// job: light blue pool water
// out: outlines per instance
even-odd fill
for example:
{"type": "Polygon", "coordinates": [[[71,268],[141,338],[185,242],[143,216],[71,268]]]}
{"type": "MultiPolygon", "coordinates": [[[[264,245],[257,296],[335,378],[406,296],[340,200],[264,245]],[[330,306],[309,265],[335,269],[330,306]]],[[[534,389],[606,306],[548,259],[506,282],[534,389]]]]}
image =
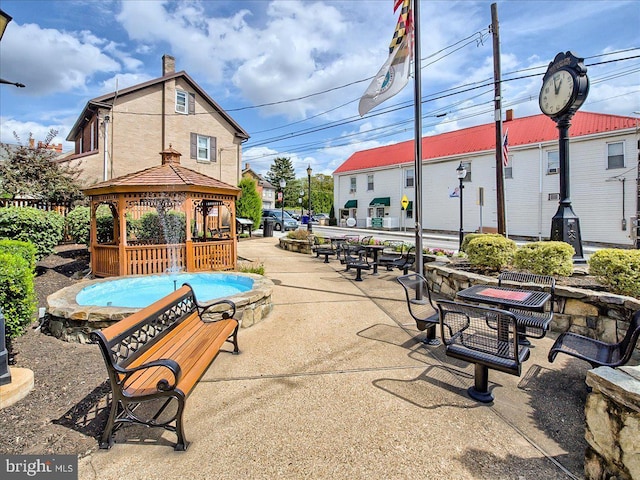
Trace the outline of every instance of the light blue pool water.
{"type": "Polygon", "coordinates": [[[197,273],[195,274],[172,274],[118,279],[94,284],[84,288],[76,295],[76,302],[80,305],[110,306],[119,307],[142,308],[147,306],[181,287],[183,283],[189,283],[193,288],[198,302],[206,302],[220,298],[224,298],[251,290],[253,286],[253,279],[238,275],[214,273],[197,273]]]}

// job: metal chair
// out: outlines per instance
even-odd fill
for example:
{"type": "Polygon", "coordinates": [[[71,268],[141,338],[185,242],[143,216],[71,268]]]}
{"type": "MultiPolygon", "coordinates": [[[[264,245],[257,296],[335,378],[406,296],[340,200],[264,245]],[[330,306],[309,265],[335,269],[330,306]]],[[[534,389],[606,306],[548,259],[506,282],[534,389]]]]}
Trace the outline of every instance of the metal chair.
{"type": "Polygon", "coordinates": [[[445,355],[475,364],[474,386],[468,389],[469,396],[482,403],[490,403],[495,399],[488,388],[488,370],[493,369],[517,376],[521,376],[521,364],[529,358],[530,352],[528,347],[519,345],[516,328],[517,319],[511,312],[487,307],[444,301],[437,301],[440,314],[441,337],[445,345],[445,355]],[[490,324],[498,325],[493,329],[490,324]]]}
{"type": "Polygon", "coordinates": [[[353,268],[357,270],[355,281],[362,281],[361,270],[369,270],[373,267],[373,263],[368,262],[366,255],[359,254],[358,252],[353,250],[353,245],[343,244],[340,247],[342,251],[342,256],[345,260],[346,270],[353,268]]]}
{"type": "Polygon", "coordinates": [[[426,335],[420,342],[430,346],[437,346],[441,343],[436,337],[436,327],[439,323],[439,315],[437,306],[433,304],[429,287],[426,279],[420,274],[415,273],[406,275],[399,276],[397,280],[404,289],[409,313],[416,322],[417,327],[419,331],[426,331],[426,335]]]}
{"type": "Polygon", "coordinates": [[[378,262],[380,266],[385,266],[388,271],[392,271],[394,267],[392,263],[400,258],[404,252],[405,248],[409,248],[409,246],[402,241],[394,240],[388,240],[384,241],[384,245],[388,247],[378,257],[378,262]]]}
{"type": "Polygon", "coordinates": [[[514,282],[519,284],[517,288],[543,290],[548,290],[551,295],[548,311],[540,312],[516,309],[510,309],[508,310],[516,316],[520,328],[519,333],[527,337],[536,338],[543,338],[549,329],[549,326],[553,318],[555,301],[555,277],[535,274],[515,272],[501,272],[498,278],[498,286],[505,286],[502,282],[514,282]]]}
{"type": "Polygon", "coordinates": [[[570,332],[565,332],[558,337],[549,352],[548,357],[548,362],[553,362],[558,353],[563,353],[589,362],[593,368],[601,366],[615,367],[625,365],[631,358],[640,334],[640,311],[636,311],[632,318],[628,329],[623,339],[619,343],[610,344],[594,339],[570,332]]]}
{"type": "Polygon", "coordinates": [[[390,263],[393,267],[397,268],[403,271],[403,275],[408,275],[408,269],[414,265],[415,261],[415,246],[411,245],[402,255],[401,257],[395,260],[390,263]]]}

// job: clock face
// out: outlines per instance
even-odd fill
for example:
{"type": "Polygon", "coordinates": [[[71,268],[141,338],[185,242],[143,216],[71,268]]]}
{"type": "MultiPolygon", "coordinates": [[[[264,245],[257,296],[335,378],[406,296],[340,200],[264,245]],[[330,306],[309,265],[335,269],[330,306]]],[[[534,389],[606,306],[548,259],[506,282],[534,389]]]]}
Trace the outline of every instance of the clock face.
{"type": "Polygon", "coordinates": [[[559,70],[545,80],[542,87],[539,98],[539,104],[543,113],[550,116],[555,116],[572,104],[574,89],[574,79],[570,72],[563,70],[559,70]]]}

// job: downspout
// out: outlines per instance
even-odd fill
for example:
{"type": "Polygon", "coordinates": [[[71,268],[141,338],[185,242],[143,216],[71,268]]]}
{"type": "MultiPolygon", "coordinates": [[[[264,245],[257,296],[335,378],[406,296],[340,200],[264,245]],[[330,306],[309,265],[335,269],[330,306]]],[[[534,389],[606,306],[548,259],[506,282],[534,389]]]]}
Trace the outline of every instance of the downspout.
{"type": "Polygon", "coordinates": [[[542,223],[543,201],[543,163],[543,152],[541,143],[538,144],[539,154],[539,174],[538,213],[538,241],[542,241],[542,223]]]}
{"type": "Polygon", "coordinates": [[[108,163],[109,141],[109,126],[110,116],[106,113],[103,120],[104,134],[104,149],[103,154],[104,152],[103,167],[103,181],[108,181],[108,169],[109,161],[108,163]]]}

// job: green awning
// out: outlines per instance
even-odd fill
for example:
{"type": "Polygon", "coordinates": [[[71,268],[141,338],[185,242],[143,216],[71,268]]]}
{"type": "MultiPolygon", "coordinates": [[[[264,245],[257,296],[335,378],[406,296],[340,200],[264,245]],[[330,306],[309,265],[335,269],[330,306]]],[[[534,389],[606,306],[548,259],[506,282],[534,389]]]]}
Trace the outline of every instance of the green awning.
{"type": "Polygon", "coordinates": [[[370,202],[369,206],[373,207],[390,206],[390,197],[377,197],[379,198],[375,198],[370,202]]]}
{"type": "Polygon", "coordinates": [[[404,210],[408,211],[412,211],[413,209],[413,202],[411,201],[409,201],[406,209],[404,210]]]}
{"type": "Polygon", "coordinates": [[[357,200],[352,199],[347,201],[344,206],[344,209],[355,208],[357,208],[357,200]]]}

